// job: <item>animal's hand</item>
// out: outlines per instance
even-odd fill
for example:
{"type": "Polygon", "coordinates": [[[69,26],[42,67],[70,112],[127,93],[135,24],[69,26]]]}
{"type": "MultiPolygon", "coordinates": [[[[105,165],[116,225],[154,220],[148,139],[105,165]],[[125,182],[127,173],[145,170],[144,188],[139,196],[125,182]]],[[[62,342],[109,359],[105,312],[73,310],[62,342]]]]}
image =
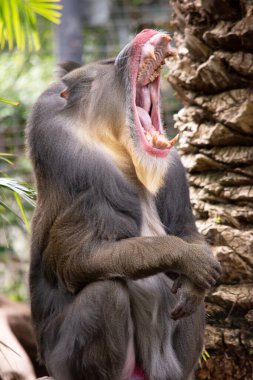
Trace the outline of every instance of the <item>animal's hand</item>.
{"type": "Polygon", "coordinates": [[[202,289],[208,289],[215,285],[220,277],[222,269],[220,263],[211,255],[213,254],[208,254],[208,246],[200,244],[189,244],[188,248],[186,253],[185,251],[183,257],[181,256],[180,272],[186,276],[198,287],[202,289]]]}
{"type": "Polygon", "coordinates": [[[194,313],[198,307],[204,299],[205,295],[205,291],[201,289],[196,286],[186,277],[180,274],[177,279],[173,282],[172,293],[179,295],[179,300],[171,314],[172,319],[177,320],[181,318],[186,317],[194,313]]]}

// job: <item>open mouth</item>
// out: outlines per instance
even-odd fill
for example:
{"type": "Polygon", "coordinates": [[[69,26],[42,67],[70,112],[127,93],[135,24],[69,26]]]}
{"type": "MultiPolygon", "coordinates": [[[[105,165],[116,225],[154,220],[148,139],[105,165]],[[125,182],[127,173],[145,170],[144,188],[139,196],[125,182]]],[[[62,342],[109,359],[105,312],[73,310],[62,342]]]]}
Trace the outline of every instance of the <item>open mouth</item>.
{"type": "Polygon", "coordinates": [[[152,155],[160,157],[166,157],[171,147],[176,143],[178,136],[169,141],[165,135],[161,121],[159,101],[160,85],[160,74],[162,66],[165,62],[165,58],[175,55],[175,50],[171,48],[169,44],[171,40],[169,35],[151,30],[145,30],[137,35],[133,42],[135,49],[133,60],[134,60],[132,74],[132,103],[135,122],[141,143],[145,151],[152,155]]]}

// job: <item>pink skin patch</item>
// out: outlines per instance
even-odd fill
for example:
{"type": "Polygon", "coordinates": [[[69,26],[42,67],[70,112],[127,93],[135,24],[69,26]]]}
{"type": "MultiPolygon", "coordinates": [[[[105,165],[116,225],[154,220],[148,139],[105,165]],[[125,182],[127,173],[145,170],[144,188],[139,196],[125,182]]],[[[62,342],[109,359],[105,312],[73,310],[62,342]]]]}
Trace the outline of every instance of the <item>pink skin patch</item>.
{"type": "Polygon", "coordinates": [[[170,47],[169,43],[171,39],[168,34],[146,29],[137,35],[131,43],[131,74],[132,96],[132,105],[135,122],[140,141],[145,151],[153,156],[162,157],[166,157],[172,146],[176,144],[177,138],[169,141],[165,135],[160,117],[159,104],[160,74],[161,66],[164,62],[164,58],[175,55],[175,51],[170,47]]]}
{"type": "Polygon", "coordinates": [[[133,333],[133,326],[131,326],[130,332],[130,336],[128,344],[126,358],[123,370],[121,376],[121,380],[149,380],[147,376],[146,376],[141,368],[136,365],[135,354],[134,340],[133,333]]]}
{"type": "Polygon", "coordinates": [[[131,380],[149,380],[147,376],[144,373],[141,368],[137,367],[136,367],[132,376],[130,379],[131,380]]]}

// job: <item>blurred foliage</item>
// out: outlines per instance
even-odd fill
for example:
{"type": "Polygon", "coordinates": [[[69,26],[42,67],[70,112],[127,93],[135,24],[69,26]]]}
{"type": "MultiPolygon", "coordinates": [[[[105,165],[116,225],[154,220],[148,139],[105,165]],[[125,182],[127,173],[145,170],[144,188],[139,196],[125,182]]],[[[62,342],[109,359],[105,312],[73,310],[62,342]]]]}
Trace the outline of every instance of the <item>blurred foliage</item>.
{"type": "MultiPolygon", "coordinates": [[[[3,292],[10,298],[17,301],[20,300],[24,300],[26,293],[25,291],[26,287],[24,283],[24,273],[20,269],[15,271],[15,276],[13,273],[13,263],[18,260],[18,256],[14,255],[14,245],[18,246],[18,252],[22,255],[18,261],[25,260],[23,256],[27,256],[28,249],[24,249],[27,253],[23,251],[24,243],[27,239],[27,235],[30,231],[30,227],[27,216],[28,209],[27,205],[33,208],[34,206],[35,193],[33,189],[24,183],[17,182],[15,179],[9,178],[0,169],[0,221],[1,225],[0,234],[0,286],[3,292]],[[10,227],[13,229],[16,224],[16,231],[10,238],[11,232],[10,227]],[[26,231],[23,229],[25,225],[26,231]],[[23,236],[20,237],[20,232],[23,236]]],[[[12,160],[12,155],[5,153],[0,153],[0,161],[2,161],[8,165],[13,165],[12,160]]]]}
{"type": "Polygon", "coordinates": [[[139,6],[137,5],[142,5],[146,3],[146,1],[144,0],[130,0],[129,3],[129,4],[139,6]]]}
{"type": "MultiPolygon", "coordinates": [[[[8,203],[8,199],[4,193],[4,189],[12,192],[17,205],[20,211],[23,220],[25,224],[28,231],[30,231],[29,223],[27,219],[25,211],[22,203],[21,198],[30,204],[30,205],[35,206],[34,200],[35,198],[35,193],[33,189],[29,187],[25,184],[21,184],[14,180],[9,178],[0,177],[0,187],[1,191],[0,202],[0,206],[14,215],[18,220],[20,217],[11,207],[8,203]]],[[[1,208],[0,211],[0,217],[6,221],[6,212],[1,213],[1,208]]],[[[0,160],[2,155],[0,152],[0,160]]]]}
{"type": "Polygon", "coordinates": [[[9,99],[14,99],[19,103],[19,107],[15,107],[3,105],[0,104],[0,119],[2,120],[1,127],[2,130],[10,127],[13,123],[19,125],[26,120],[28,111],[31,105],[41,92],[47,85],[52,78],[53,72],[53,57],[46,53],[40,55],[33,53],[26,55],[14,50],[11,54],[11,60],[10,57],[10,53],[6,52],[2,53],[0,57],[1,77],[1,93],[9,99]]]}
{"type": "MultiPolygon", "coordinates": [[[[51,79],[53,62],[52,53],[52,45],[44,42],[50,39],[51,30],[42,19],[38,24],[38,28],[42,42],[47,47],[42,54],[21,52],[16,49],[11,54],[5,49],[0,56],[1,78],[1,93],[9,99],[15,99],[15,102],[19,104],[19,107],[13,107],[11,102],[7,101],[8,105],[4,104],[0,104],[1,138],[1,148],[4,152],[0,154],[1,167],[0,172],[0,217],[5,223],[20,223],[22,219],[29,231],[29,224],[26,215],[25,208],[30,210],[34,196],[34,191],[28,186],[23,183],[23,177],[27,173],[31,173],[31,165],[24,155],[24,127],[27,116],[32,104],[51,79]],[[22,178],[22,182],[8,178],[9,175],[22,178]],[[23,207],[21,199],[26,201],[23,207]],[[10,159],[9,154],[14,153],[10,159]]],[[[42,2],[34,1],[22,1],[26,7],[33,6],[37,13],[43,14],[38,10],[42,2]]],[[[5,1],[0,0],[0,16],[3,7],[6,6],[5,1]]],[[[46,1],[45,10],[49,5],[53,6],[53,1],[46,1]]]]}
{"type": "MultiPolygon", "coordinates": [[[[17,274],[14,278],[9,280],[5,285],[4,290],[4,294],[11,300],[17,302],[22,302],[26,301],[27,297],[27,285],[24,281],[24,275],[21,271],[18,276],[17,274]]],[[[0,277],[1,275],[1,269],[0,271],[0,277]]]]}
{"type": "Polygon", "coordinates": [[[0,200],[0,289],[10,298],[17,301],[23,301],[27,294],[27,286],[24,281],[24,276],[27,271],[27,261],[29,254],[28,234],[30,229],[27,214],[30,215],[34,206],[35,192],[24,180],[31,172],[31,164],[25,155],[24,146],[24,127],[31,105],[52,78],[53,66],[51,28],[45,18],[55,23],[59,23],[61,4],[56,4],[60,0],[0,0],[0,47],[3,51],[0,56],[1,95],[0,104],[0,200]],[[31,51],[39,49],[41,44],[44,52],[40,54],[31,51]],[[35,15],[40,15],[44,17],[37,20],[35,15]],[[12,50],[11,54],[8,50],[12,50]]]}
{"type": "Polygon", "coordinates": [[[61,15],[60,11],[63,7],[59,4],[55,4],[61,0],[0,0],[0,48],[3,49],[7,43],[8,49],[11,50],[16,46],[20,50],[25,50],[26,47],[29,51],[34,50],[39,50],[40,46],[40,40],[37,25],[37,20],[36,15],[39,15],[54,23],[60,23],[60,19],[61,15]]]}

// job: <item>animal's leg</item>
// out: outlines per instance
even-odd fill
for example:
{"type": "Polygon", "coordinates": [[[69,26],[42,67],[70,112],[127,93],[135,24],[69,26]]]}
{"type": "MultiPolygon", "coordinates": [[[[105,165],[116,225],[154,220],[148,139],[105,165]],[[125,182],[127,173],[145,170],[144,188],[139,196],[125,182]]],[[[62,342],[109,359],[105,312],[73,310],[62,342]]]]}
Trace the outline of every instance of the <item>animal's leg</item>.
{"type": "Polygon", "coordinates": [[[75,297],[73,303],[67,306],[62,323],[57,334],[57,340],[51,349],[45,352],[45,357],[49,373],[53,376],[54,380],[129,380],[134,368],[135,362],[135,358],[133,346],[133,335],[128,291],[125,285],[119,281],[102,281],[89,284],[75,297]]]}

